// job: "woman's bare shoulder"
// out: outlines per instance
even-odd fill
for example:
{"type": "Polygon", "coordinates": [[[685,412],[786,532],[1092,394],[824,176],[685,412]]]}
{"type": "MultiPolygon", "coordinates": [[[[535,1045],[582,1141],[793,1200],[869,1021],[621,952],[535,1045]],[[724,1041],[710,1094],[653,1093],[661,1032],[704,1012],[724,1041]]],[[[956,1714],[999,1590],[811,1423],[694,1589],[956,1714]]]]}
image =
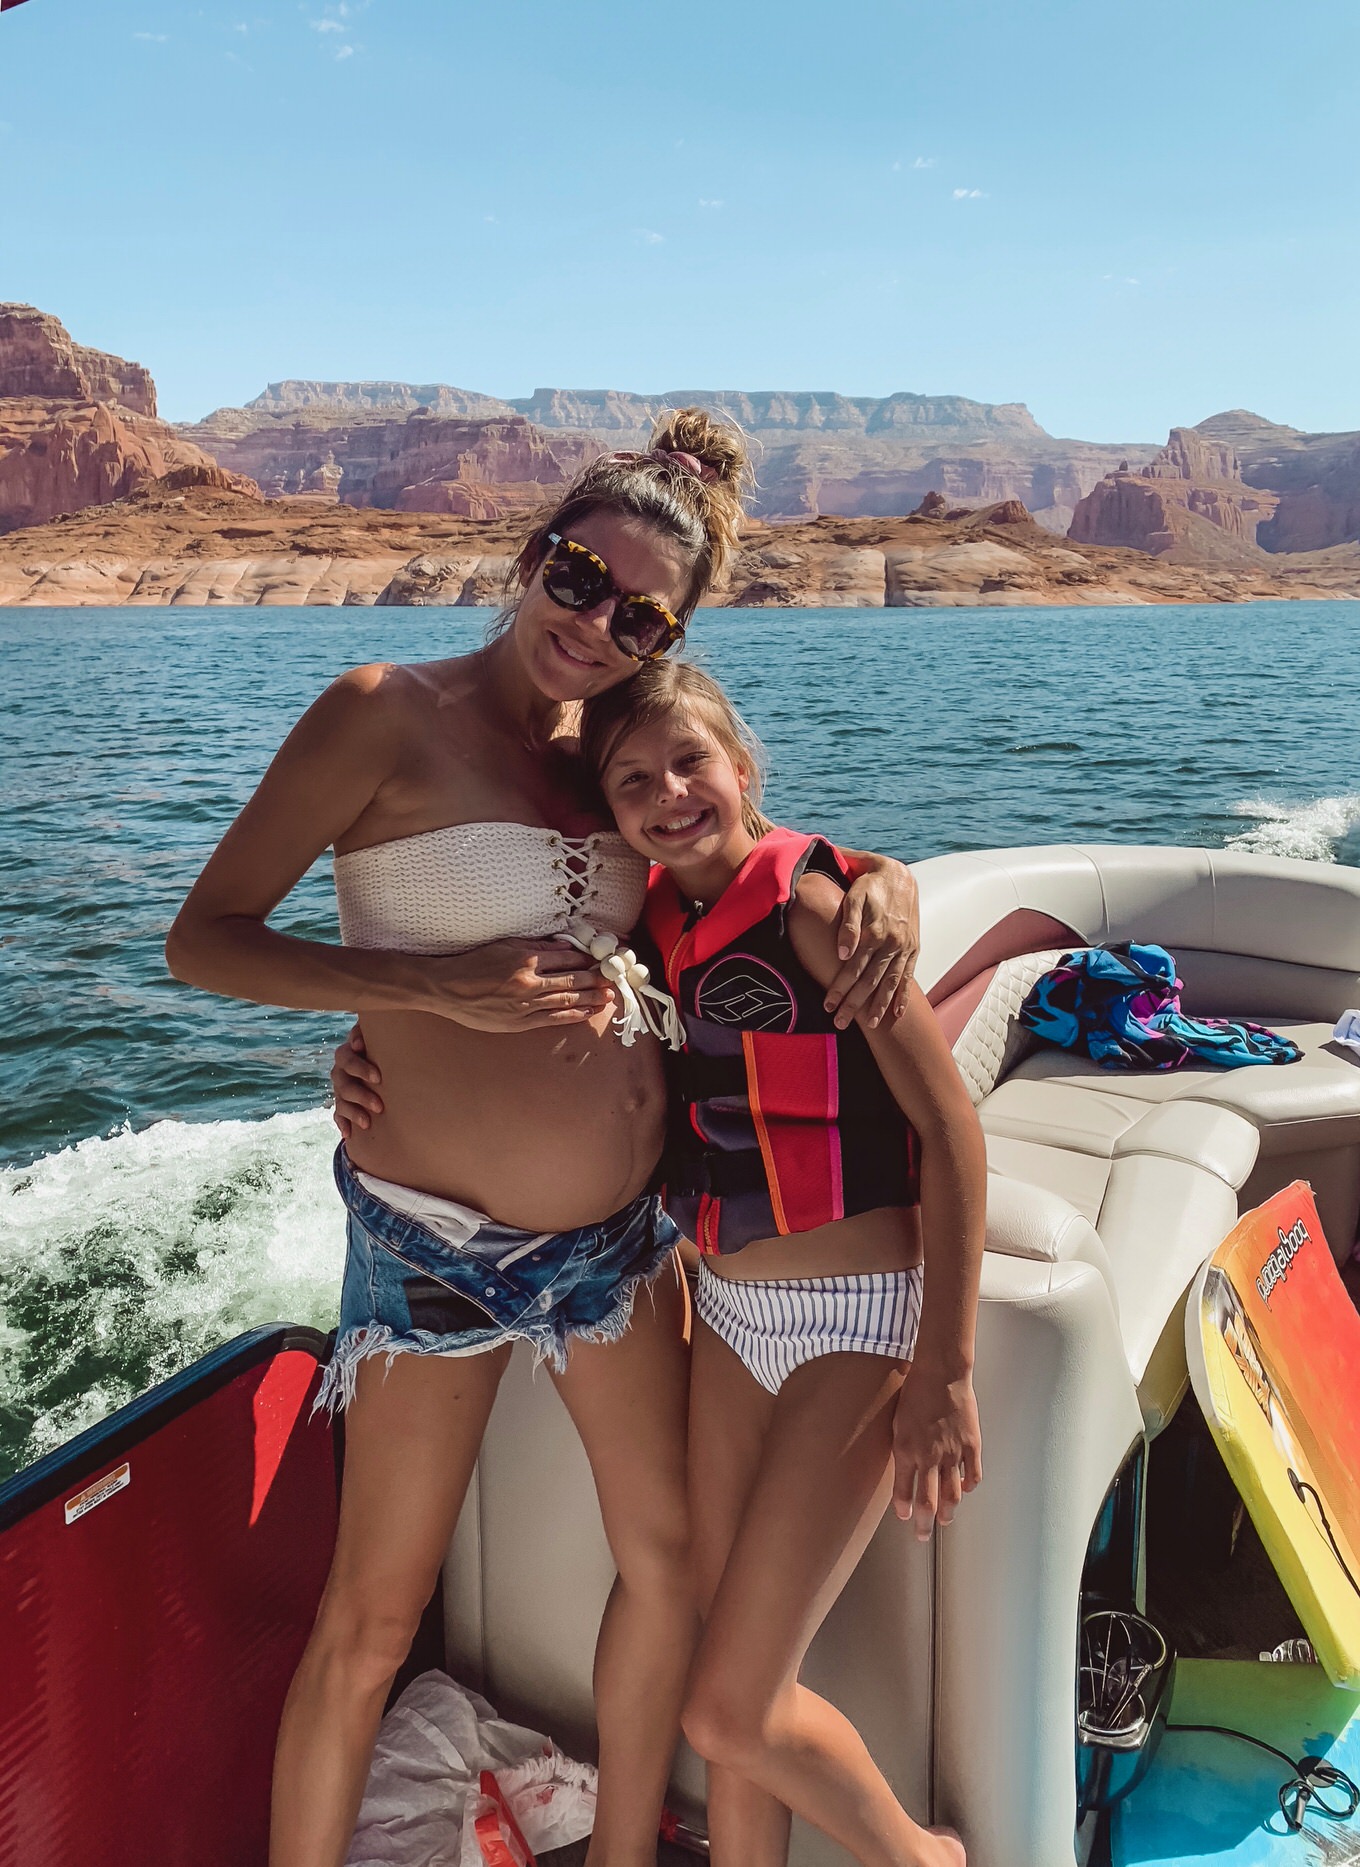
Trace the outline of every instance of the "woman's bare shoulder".
{"type": "Polygon", "coordinates": [[[469,666],[470,656],[447,661],[407,664],[377,661],[352,667],[337,677],[314,704],[331,713],[359,718],[374,727],[389,719],[409,724],[416,715],[439,712],[471,702],[473,683],[469,666]]]}

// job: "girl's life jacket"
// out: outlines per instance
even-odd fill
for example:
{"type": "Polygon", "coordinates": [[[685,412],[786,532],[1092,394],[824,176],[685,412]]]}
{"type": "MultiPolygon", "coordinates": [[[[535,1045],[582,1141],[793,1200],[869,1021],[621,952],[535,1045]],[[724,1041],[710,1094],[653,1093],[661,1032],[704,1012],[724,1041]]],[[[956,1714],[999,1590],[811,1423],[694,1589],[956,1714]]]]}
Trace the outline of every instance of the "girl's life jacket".
{"type": "Polygon", "coordinates": [[[786,907],[808,868],[847,885],[845,860],[825,839],[776,828],[762,838],[715,905],[705,914],[684,900],[665,868],[652,868],[643,925],[664,967],[666,984],[680,1008],[686,1038],[684,1052],[667,1064],[670,1104],[664,1170],[666,1208],[704,1253],[730,1254],[756,1239],[798,1233],[875,1208],[913,1206],[919,1197],[919,1141],[884,1081],[863,1034],[854,1026],[839,1032],[824,1007],[825,990],[800,964],[786,930],[786,907]]]}

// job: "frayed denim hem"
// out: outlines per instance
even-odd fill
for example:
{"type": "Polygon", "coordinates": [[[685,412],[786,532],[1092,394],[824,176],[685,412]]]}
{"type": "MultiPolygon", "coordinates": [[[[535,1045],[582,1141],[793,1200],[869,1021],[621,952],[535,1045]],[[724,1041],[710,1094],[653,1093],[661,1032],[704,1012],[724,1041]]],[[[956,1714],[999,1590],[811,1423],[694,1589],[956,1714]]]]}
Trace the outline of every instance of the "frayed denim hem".
{"type": "Polygon", "coordinates": [[[448,1338],[428,1331],[413,1331],[400,1336],[389,1326],[375,1320],[349,1329],[337,1340],[312,1407],[310,1417],[323,1410],[332,1418],[337,1410],[345,1410],[354,1400],[359,1367],[364,1361],[380,1355],[385,1357],[388,1369],[399,1354],[408,1353],[456,1358],[470,1357],[499,1347],[503,1341],[513,1340],[525,1332],[509,1330],[491,1339],[464,1345],[448,1345],[448,1338]]]}
{"type": "Polygon", "coordinates": [[[351,1328],[338,1338],[312,1407],[310,1417],[323,1410],[331,1417],[349,1407],[355,1397],[358,1369],[364,1361],[382,1355],[389,1370],[395,1357],[406,1353],[465,1359],[519,1340],[528,1341],[534,1352],[534,1371],[546,1360],[558,1375],[566,1370],[572,1343],[610,1344],[621,1339],[630,1327],[637,1291],[653,1283],[674,1252],[668,1246],[654,1265],[618,1286],[610,1312],[597,1323],[556,1331],[548,1320],[536,1325],[507,1327],[488,1338],[465,1344],[450,1344],[448,1337],[420,1329],[399,1335],[389,1326],[375,1320],[351,1328]]]}

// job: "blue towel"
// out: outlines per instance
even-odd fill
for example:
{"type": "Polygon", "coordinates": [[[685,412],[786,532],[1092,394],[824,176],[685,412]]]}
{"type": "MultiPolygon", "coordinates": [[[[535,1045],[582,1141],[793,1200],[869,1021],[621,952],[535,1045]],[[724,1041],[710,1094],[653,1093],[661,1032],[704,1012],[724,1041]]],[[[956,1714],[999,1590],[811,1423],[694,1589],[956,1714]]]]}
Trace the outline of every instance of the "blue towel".
{"type": "Polygon", "coordinates": [[[1064,953],[1057,967],[1037,980],[1019,1011],[1020,1022],[1047,1042],[1087,1054],[1104,1068],[1172,1070],[1197,1062],[1224,1068],[1295,1062],[1303,1054],[1294,1042],[1250,1021],[1190,1018],[1180,1010],[1180,982],[1171,955],[1161,946],[1124,943],[1064,953]]]}

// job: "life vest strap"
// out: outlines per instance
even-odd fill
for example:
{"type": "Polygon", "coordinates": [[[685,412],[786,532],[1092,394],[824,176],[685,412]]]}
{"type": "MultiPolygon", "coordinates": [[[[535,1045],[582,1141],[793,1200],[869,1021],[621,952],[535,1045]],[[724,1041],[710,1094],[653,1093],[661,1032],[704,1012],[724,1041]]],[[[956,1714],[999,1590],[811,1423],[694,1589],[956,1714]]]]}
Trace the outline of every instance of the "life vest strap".
{"type": "Polygon", "coordinates": [[[706,1194],[712,1199],[734,1198],[766,1190],[767,1182],[765,1165],[759,1147],[734,1151],[711,1150],[700,1157],[686,1160],[672,1171],[668,1162],[667,1192],[682,1198],[696,1198],[706,1194]]]}
{"type": "Polygon", "coordinates": [[[744,1051],[714,1056],[685,1050],[671,1067],[676,1090],[682,1100],[691,1104],[721,1098],[737,1098],[745,1100],[748,1094],[748,1078],[744,1051]]]}

